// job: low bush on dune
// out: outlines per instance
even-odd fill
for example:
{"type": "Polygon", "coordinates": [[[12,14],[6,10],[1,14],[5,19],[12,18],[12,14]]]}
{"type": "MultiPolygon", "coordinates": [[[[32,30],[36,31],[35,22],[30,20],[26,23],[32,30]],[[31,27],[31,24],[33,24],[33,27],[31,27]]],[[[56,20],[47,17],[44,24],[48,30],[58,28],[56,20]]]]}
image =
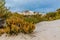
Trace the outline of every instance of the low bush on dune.
{"type": "Polygon", "coordinates": [[[21,32],[24,33],[32,33],[34,31],[35,27],[33,23],[30,23],[26,22],[20,18],[16,16],[11,16],[10,18],[6,19],[6,25],[4,29],[4,32],[8,34],[17,34],[21,32]]]}

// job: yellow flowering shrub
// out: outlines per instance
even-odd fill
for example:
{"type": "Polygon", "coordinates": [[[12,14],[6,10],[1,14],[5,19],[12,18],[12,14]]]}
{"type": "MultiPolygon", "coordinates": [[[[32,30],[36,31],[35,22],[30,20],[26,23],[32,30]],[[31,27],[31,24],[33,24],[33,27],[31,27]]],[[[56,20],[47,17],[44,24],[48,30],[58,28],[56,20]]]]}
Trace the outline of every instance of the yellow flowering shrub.
{"type": "Polygon", "coordinates": [[[25,23],[27,24],[24,24],[23,29],[24,34],[25,33],[29,33],[33,32],[33,31],[35,28],[34,24],[29,23],[25,23]]]}
{"type": "Polygon", "coordinates": [[[34,32],[33,31],[35,28],[34,24],[30,23],[29,23],[25,21],[19,17],[12,15],[14,16],[9,17],[11,18],[6,19],[6,25],[7,25],[5,29],[6,32],[12,34],[18,34],[19,32],[28,33],[34,32]]]}
{"type": "Polygon", "coordinates": [[[4,33],[5,33],[4,29],[0,29],[0,35],[4,33]]]}
{"type": "Polygon", "coordinates": [[[4,29],[5,33],[9,33],[8,34],[10,33],[10,28],[9,27],[5,27],[4,29]]]}

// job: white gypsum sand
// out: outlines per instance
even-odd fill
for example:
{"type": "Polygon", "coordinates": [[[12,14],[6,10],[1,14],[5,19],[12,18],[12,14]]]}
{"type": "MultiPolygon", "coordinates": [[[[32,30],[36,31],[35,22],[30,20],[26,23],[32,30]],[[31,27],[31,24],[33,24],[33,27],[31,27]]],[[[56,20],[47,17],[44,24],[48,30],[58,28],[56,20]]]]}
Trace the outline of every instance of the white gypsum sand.
{"type": "Polygon", "coordinates": [[[10,37],[6,36],[5,35],[5,34],[1,36],[0,35],[0,40],[60,40],[60,20],[57,20],[53,21],[47,21],[41,22],[36,24],[36,28],[34,33],[30,34],[23,34],[21,33],[16,36],[8,36],[10,37]]]}

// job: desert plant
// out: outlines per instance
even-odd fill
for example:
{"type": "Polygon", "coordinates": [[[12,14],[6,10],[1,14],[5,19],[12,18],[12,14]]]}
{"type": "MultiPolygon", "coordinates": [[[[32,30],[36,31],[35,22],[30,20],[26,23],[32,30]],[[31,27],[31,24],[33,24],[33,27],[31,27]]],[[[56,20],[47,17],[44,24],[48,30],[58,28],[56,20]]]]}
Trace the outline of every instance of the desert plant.
{"type": "Polygon", "coordinates": [[[5,29],[7,33],[9,33],[9,34],[18,34],[19,32],[23,32],[23,33],[30,33],[33,32],[34,29],[35,29],[35,27],[33,23],[30,23],[23,20],[20,17],[14,16],[15,15],[11,16],[10,18],[6,19],[6,29],[5,29]],[[10,31],[7,31],[7,29],[10,31]],[[9,28],[9,29],[8,29],[9,28]]]}
{"type": "Polygon", "coordinates": [[[22,28],[22,32],[25,33],[32,33],[35,28],[34,24],[30,23],[24,23],[24,24],[22,28]]]}

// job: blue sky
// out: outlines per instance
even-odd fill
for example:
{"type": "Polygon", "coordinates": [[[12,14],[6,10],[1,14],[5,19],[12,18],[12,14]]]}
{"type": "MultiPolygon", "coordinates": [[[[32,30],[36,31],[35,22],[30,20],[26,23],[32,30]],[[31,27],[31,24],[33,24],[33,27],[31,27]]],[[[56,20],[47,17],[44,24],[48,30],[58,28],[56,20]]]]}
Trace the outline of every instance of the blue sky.
{"type": "Polygon", "coordinates": [[[54,11],[59,8],[60,8],[60,0],[6,0],[6,5],[9,9],[10,8],[11,11],[15,11],[19,12],[27,10],[39,12],[49,12],[54,11]]]}

